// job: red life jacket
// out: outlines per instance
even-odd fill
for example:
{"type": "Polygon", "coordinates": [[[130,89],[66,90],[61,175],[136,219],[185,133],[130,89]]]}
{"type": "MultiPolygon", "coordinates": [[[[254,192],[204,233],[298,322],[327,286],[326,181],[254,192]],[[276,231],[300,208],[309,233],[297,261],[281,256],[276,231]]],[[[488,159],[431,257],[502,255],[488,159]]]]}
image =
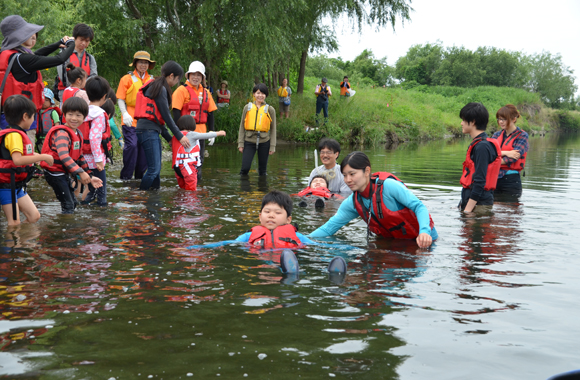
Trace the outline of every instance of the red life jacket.
{"type": "MultiPolygon", "coordinates": [[[[419,234],[420,227],[415,213],[407,207],[401,210],[395,211],[389,210],[385,205],[383,201],[383,182],[390,179],[404,183],[393,174],[386,172],[378,172],[372,174],[370,179],[371,193],[371,209],[374,205],[374,210],[369,220],[369,209],[364,205],[362,195],[357,190],[353,194],[353,200],[355,209],[359,215],[368,225],[369,230],[378,235],[385,237],[399,239],[415,239],[419,234]]],[[[430,228],[434,228],[434,222],[429,214],[430,222],[430,228]]]]}
{"type": "MultiPolygon", "coordinates": [[[[1,105],[3,106],[8,97],[14,95],[23,95],[32,100],[39,111],[41,109],[44,102],[44,85],[41,72],[37,70],[37,78],[35,82],[27,83],[18,82],[11,73],[8,73],[8,77],[6,81],[5,86],[2,92],[2,101],[1,105]]],[[[0,82],[1,84],[7,70],[10,58],[15,54],[22,54],[16,50],[5,50],[0,53],[0,82]]],[[[14,64],[18,64],[15,61],[14,64]]]]}
{"type": "MultiPolygon", "coordinates": [[[[22,188],[31,177],[28,173],[32,173],[34,167],[32,164],[19,166],[15,165],[12,159],[7,159],[0,157],[0,188],[22,188]]],[[[23,151],[22,156],[32,156],[34,153],[33,146],[31,141],[25,132],[19,129],[9,128],[0,131],[0,145],[5,147],[4,142],[5,136],[10,133],[18,133],[21,135],[23,144],[23,151]]]]}
{"type": "Polygon", "coordinates": [[[486,140],[494,145],[497,155],[496,159],[488,165],[486,179],[486,183],[484,187],[485,191],[493,190],[496,188],[501,162],[501,150],[498,142],[496,139],[488,138],[476,137],[472,142],[469,147],[466,154],[466,158],[463,164],[463,173],[459,183],[465,188],[471,188],[473,181],[473,175],[475,171],[475,164],[471,158],[471,152],[474,146],[484,140],[486,140]]]}
{"type": "MultiPolygon", "coordinates": [[[[515,140],[524,132],[522,130],[518,130],[513,132],[506,139],[506,135],[505,130],[503,130],[498,137],[497,140],[500,146],[500,151],[503,150],[510,151],[515,149],[513,145],[515,140]]],[[[513,163],[509,164],[501,164],[500,169],[503,170],[515,170],[519,172],[523,170],[526,162],[527,152],[523,152],[525,153],[517,160],[513,163]]]]}
{"type": "MultiPolygon", "coordinates": [[[[85,50],[83,54],[82,60],[83,61],[79,63],[78,55],[73,52],[69,58],[69,62],[73,64],[76,68],[80,66],[86,73],[87,75],[87,79],[89,77],[91,72],[90,67],[90,59],[89,55],[85,50]]],[[[58,89],[60,91],[66,89],[62,80],[59,80],[58,89]]],[[[64,71],[62,75],[66,75],[66,71],[64,71]]],[[[61,79],[63,78],[58,78],[61,79]]],[[[63,97],[64,99],[64,94],[63,97]]]]}
{"type": "Polygon", "coordinates": [[[63,97],[62,102],[64,105],[64,102],[70,98],[75,96],[78,91],[80,91],[80,89],[75,87],[70,87],[69,85],[63,92],[63,97]]]}
{"type": "MultiPolygon", "coordinates": [[[[111,158],[112,147],[111,142],[111,129],[109,123],[109,118],[106,112],[102,112],[105,116],[105,122],[106,126],[105,131],[102,135],[101,145],[106,157],[111,158]]],[[[85,120],[78,129],[82,136],[83,140],[82,149],[81,154],[92,154],[89,137],[91,125],[92,120],[85,120]]]]}
{"type": "Polygon", "coordinates": [[[83,141],[77,132],[71,128],[65,125],[57,125],[51,129],[46,136],[43,145],[41,153],[44,154],[48,154],[52,156],[54,161],[53,165],[49,166],[45,161],[41,162],[40,166],[44,169],[53,172],[60,172],[69,173],[62,164],[58,155],[57,151],[52,148],[52,139],[55,133],[60,130],[63,130],[67,132],[71,141],[71,144],[69,148],[69,155],[75,162],[80,158],[83,145],[83,141]]]}
{"type": "MultiPolygon", "coordinates": [[[[177,138],[173,137],[172,140],[172,164],[174,168],[178,169],[184,166],[190,175],[194,172],[189,169],[192,164],[196,168],[200,167],[202,163],[200,156],[200,147],[199,140],[197,140],[196,145],[188,153],[177,138]]],[[[182,131],[185,137],[188,131],[182,131]]]]}
{"type": "Polygon", "coordinates": [[[322,197],[326,199],[330,199],[333,195],[328,188],[323,187],[319,187],[315,189],[313,189],[309,187],[308,187],[303,190],[296,194],[296,195],[300,197],[307,196],[315,196],[322,197]]]}
{"type": "Polygon", "coordinates": [[[264,249],[281,248],[298,248],[302,246],[300,240],[296,234],[297,230],[295,226],[291,224],[287,224],[275,228],[274,230],[270,230],[260,225],[252,228],[249,240],[250,245],[264,249]]]}
{"type": "Polygon", "coordinates": [[[145,118],[154,122],[161,126],[166,124],[162,117],[158,109],[154,99],[152,99],[144,95],[144,93],[149,87],[154,80],[150,80],[139,89],[137,96],[134,115],[135,119],[145,118]]]}
{"type": "MultiPolygon", "coordinates": [[[[218,97],[218,103],[230,103],[230,99],[226,99],[224,98],[218,97]]],[[[228,90],[223,91],[220,89],[218,89],[218,94],[223,95],[227,95],[228,90]]]]}
{"type": "Polygon", "coordinates": [[[195,120],[196,124],[206,124],[208,115],[209,103],[209,99],[210,95],[208,90],[203,87],[202,92],[201,105],[200,103],[200,99],[197,92],[189,85],[185,84],[184,86],[189,93],[190,97],[189,103],[183,105],[181,112],[181,116],[186,115],[191,115],[195,120]]]}
{"type": "Polygon", "coordinates": [[[51,107],[47,109],[40,111],[37,119],[38,126],[37,131],[37,138],[40,137],[45,136],[48,132],[55,124],[52,118],[52,111],[56,111],[60,119],[62,118],[62,114],[61,110],[57,107],[51,107]]]}

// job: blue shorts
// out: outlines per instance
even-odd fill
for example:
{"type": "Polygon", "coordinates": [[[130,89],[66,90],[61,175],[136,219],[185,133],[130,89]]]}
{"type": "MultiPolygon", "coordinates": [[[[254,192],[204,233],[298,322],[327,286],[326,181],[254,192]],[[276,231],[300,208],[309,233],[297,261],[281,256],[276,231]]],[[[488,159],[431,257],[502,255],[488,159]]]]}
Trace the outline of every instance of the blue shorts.
{"type": "MultiPolygon", "coordinates": [[[[10,189],[0,189],[0,199],[1,205],[12,204],[11,191],[10,189]]],[[[21,188],[16,190],[16,198],[17,200],[27,195],[27,193],[21,188]]]]}

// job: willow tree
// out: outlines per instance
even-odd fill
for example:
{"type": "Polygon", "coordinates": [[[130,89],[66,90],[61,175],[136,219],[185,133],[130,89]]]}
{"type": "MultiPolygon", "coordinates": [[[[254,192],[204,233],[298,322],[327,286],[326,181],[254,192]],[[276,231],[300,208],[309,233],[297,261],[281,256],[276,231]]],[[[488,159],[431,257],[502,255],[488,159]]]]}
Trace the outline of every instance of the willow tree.
{"type": "Polygon", "coordinates": [[[303,25],[303,31],[299,38],[302,44],[297,92],[302,94],[304,87],[304,77],[307,57],[309,51],[325,48],[329,50],[336,49],[337,43],[334,31],[334,27],[328,28],[322,25],[322,21],[326,16],[335,19],[345,15],[354,28],[360,32],[363,25],[371,25],[380,28],[390,24],[394,29],[396,21],[400,18],[403,22],[410,19],[409,14],[412,9],[409,4],[412,0],[320,0],[309,2],[307,7],[298,18],[303,25]]]}

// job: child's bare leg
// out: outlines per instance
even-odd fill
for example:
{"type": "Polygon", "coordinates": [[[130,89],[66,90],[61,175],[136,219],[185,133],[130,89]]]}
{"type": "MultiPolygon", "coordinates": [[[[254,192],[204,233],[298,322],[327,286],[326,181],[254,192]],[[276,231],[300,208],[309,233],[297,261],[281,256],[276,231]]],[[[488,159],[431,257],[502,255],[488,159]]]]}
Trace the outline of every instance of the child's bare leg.
{"type": "Polygon", "coordinates": [[[8,225],[9,226],[16,226],[21,224],[20,219],[18,203],[16,206],[16,220],[14,220],[13,215],[12,204],[10,203],[8,204],[2,205],[2,208],[7,219],[8,225]]]}
{"type": "Polygon", "coordinates": [[[40,218],[40,214],[32,200],[28,194],[18,199],[18,203],[17,205],[20,210],[26,217],[25,223],[37,223],[40,218]]]}

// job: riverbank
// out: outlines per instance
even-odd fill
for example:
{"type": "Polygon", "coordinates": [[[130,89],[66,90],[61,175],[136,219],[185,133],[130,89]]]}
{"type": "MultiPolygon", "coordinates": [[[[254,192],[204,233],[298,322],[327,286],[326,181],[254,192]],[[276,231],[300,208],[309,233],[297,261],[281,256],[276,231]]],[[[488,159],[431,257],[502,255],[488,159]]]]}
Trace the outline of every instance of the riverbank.
{"type": "MultiPolygon", "coordinates": [[[[480,101],[488,108],[490,115],[488,133],[498,129],[495,112],[504,105],[511,103],[517,106],[522,115],[517,124],[531,135],[544,133],[557,130],[580,130],[580,113],[576,111],[565,111],[548,108],[541,101],[538,95],[519,89],[487,86],[474,88],[440,87],[419,86],[412,89],[359,87],[353,83],[356,95],[351,98],[339,98],[339,82],[329,81],[333,94],[329,106],[329,122],[317,130],[306,132],[306,127],[315,127],[315,101],[314,88],[318,82],[318,78],[306,78],[304,95],[293,95],[289,119],[280,119],[279,111],[277,117],[278,139],[294,142],[314,143],[324,136],[333,137],[343,144],[375,146],[382,145],[395,145],[401,142],[432,140],[461,135],[459,112],[464,105],[473,101],[480,101]]],[[[227,137],[219,142],[233,142],[237,140],[241,111],[248,95],[244,94],[233,98],[230,108],[216,113],[216,127],[227,131],[227,137]]],[[[278,110],[277,94],[270,94],[266,101],[278,110]]]]}

